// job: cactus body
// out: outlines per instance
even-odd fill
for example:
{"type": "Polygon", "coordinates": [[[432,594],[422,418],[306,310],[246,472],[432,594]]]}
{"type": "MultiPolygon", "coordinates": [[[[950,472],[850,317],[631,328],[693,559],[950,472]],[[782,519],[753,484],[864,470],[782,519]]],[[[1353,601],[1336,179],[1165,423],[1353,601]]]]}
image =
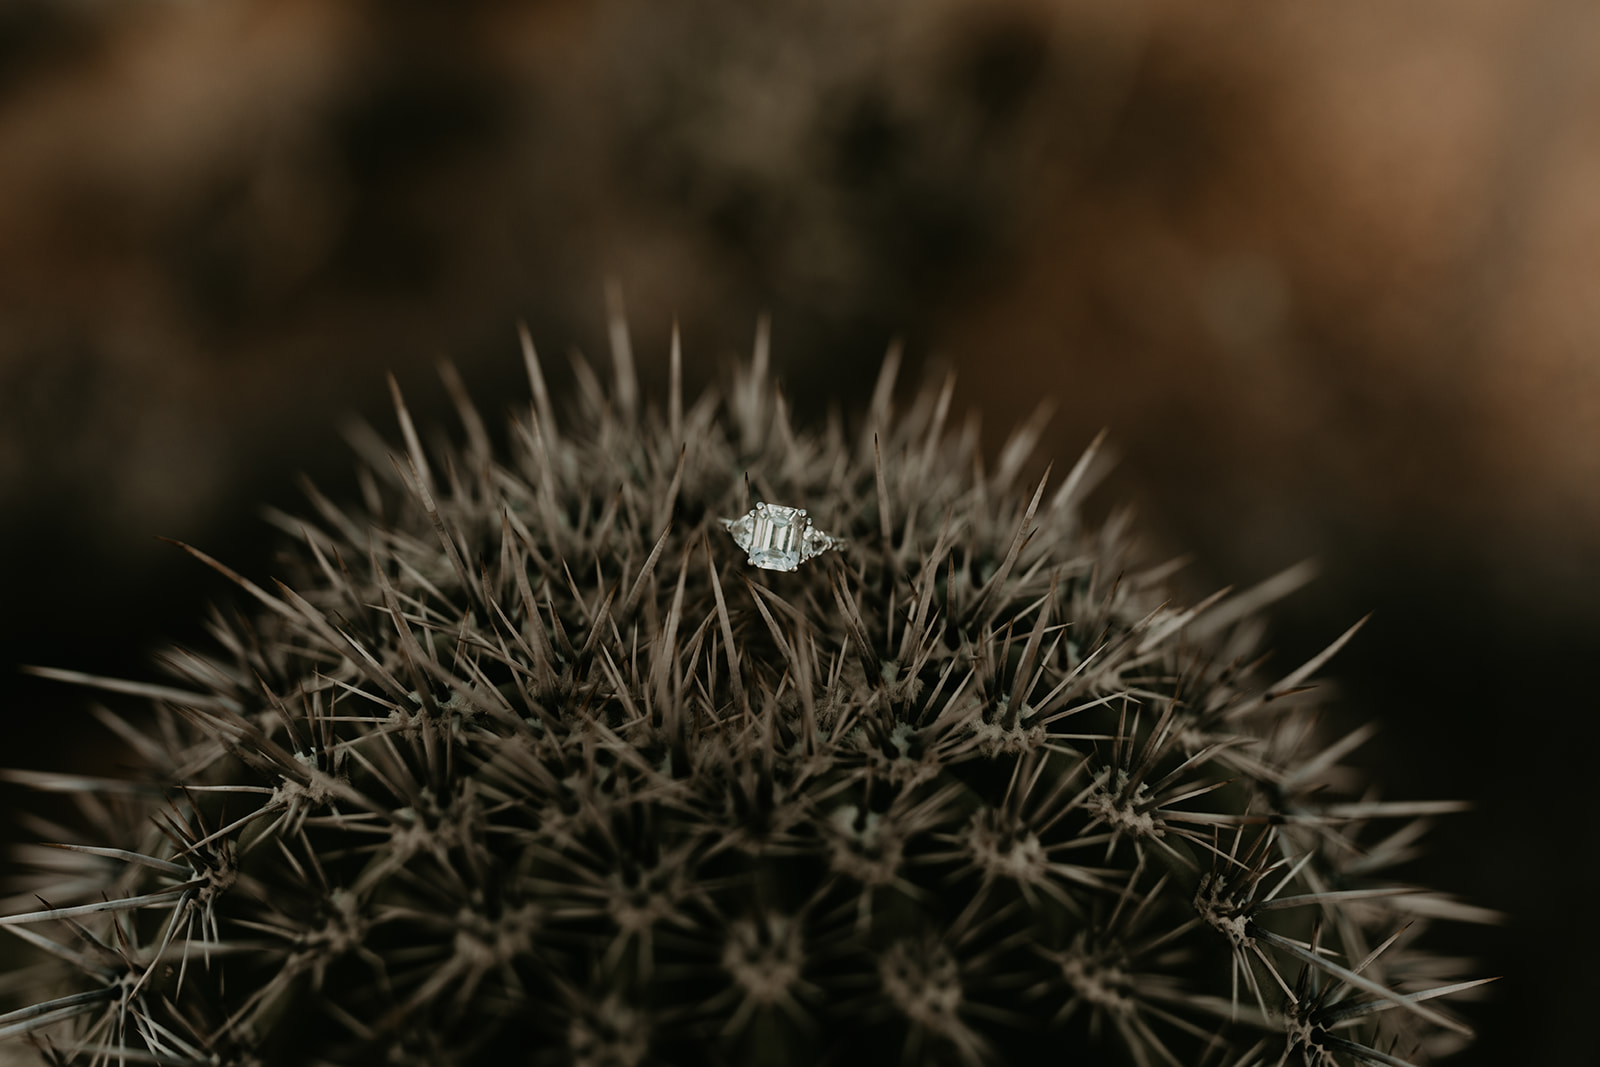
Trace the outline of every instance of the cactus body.
{"type": "Polygon", "coordinates": [[[153,713],[138,724],[104,713],[144,770],[121,784],[15,771],[10,777],[79,796],[95,825],[83,843],[33,855],[43,873],[3,924],[39,956],[22,1006],[0,1017],[0,1036],[33,1041],[58,1063],[269,1064],[764,1064],[1121,1062],[1219,1065],[1424,1063],[1466,1030],[1436,999],[1458,987],[1413,942],[1425,916],[1474,917],[1465,906],[1383,880],[1427,816],[1451,806],[1345,799],[1340,761],[1365,732],[1318,747],[1304,684],[1327,656],[1278,679],[1255,668],[1259,607],[1294,578],[1188,609],[1166,605],[1162,570],[1136,570],[1118,524],[1084,530],[1077,506],[1093,475],[1093,450],[1057,485],[1020,481],[1034,441],[1021,431],[987,471],[973,433],[947,433],[950,385],[894,411],[892,358],[859,434],[795,429],[766,373],[765,340],[728,395],[683,407],[675,384],[666,411],[641,405],[623,334],[613,387],[582,373],[573,416],[558,419],[530,345],[526,350],[535,403],[513,421],[510,458],[501,459],[452,373],[466,444],[425,452],[396,389],[404,451],[371,458],[362,507],[345,511],[316,494],[286,581],[268,589],[191,550],[240,583],[251,610],[216,622],[214,650],[171,654],[171,686],[83,680],[150,697],[153,713]],[[752,568],[718,523],[759,501],[802,508],[849,543],[788,573],[752,568]]]}

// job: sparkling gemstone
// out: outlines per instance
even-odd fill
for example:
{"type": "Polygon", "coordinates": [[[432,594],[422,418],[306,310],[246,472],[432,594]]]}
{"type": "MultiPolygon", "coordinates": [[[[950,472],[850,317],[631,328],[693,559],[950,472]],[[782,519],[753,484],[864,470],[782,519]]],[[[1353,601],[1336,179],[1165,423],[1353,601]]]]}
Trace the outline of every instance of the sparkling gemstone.
{"type": "Polygon", "coordinates": [[[776,505],[760,504],[754,510],[748,553],[748,563],[766,569],[785,571],[794,571],[801,560],[803,534],[808,526],[804,510],[776,505]]]}
{"type": "Polygon", "coordinates": [[[752,514],[747,514],[735,520],[722,520],[724,526],[732,534],[735,541],[742,548],[749,549],[752,530],[752,514]]]}

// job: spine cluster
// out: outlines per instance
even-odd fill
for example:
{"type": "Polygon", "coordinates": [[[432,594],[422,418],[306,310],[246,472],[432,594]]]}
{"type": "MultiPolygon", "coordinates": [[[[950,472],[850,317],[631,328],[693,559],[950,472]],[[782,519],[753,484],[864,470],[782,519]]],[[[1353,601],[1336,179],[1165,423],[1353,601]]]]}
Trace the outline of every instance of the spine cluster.
{"type": "Polygon", "coordinates": [[[859,431],[796,429],[767,373],[765,337],[726,395],[682,403],[675,341],[667,410],[641,405],[625,329],[615,327],[613,385],[581,368],[570,416],[560,419],[524,336],[533,403],[513,416],[505,457],[448,369],[465,443],[425,449],[395,389],[403,449],[366,455],[361,506],[345,509],[312,492],[310,518],[281,521],[297,541],[284,581],[263,586],[190,548],[247,593],[247,610],[213,620],[214,647],[171,652],[163,686],[43,672],[148,699],[146,714],[97,713],[143,769],[123,782],[10,771],[9,778],[77,798],[87,829],[23,854],[32,870],[0,923],[36,960],[5,985],[19,1006],[0,1016],[0,1037],[32,1042],[54,1064],[763,1064],[1123,1062],[1146,1065],[1425,1064],[1467,1033],[1438,998],[1472,987],[1416,943],[1426,918],[1480,919],[1475,909],[1386,878],[1443,803],[1388,803],[1354,793],[1342,761],[1368,731],[1320,745],[1307,683],[1342,643],[1280,678],[1260,670],[1258,610],[1304,575],[1183,608],[1166,602],[1164,568],[1139,569],[1117,519],[1091,532],[1077,514],[1096,467],[1093,448],[1061,480],[1023,483],[1035,433],[1021,430],[986,468],[974,428],[947,429],[953,385],[922,391],[896,411],[892,355],[859,431]],[[752,569],[719,523],[760,501],[803,508],[848,544],[785,573],[752,569]]]}

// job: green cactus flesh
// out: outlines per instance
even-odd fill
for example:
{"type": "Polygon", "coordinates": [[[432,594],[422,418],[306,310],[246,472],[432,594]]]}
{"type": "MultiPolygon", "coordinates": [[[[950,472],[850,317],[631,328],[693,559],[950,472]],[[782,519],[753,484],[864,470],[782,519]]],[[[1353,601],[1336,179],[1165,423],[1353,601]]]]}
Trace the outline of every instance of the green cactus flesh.
{"type": "Polygon", "coordinates": [[[765,339],[727,394],[683,407],[675,373],[667,411],[641,404],[625,348],[611,387],[582,371],[570,417],[558,419],[525,337],[535,403],[513,417],[508,458],[500,458],[452,372],[466,443],[425,452],[395,390],[405,450],[368,457],[363,506],[344,511],[314,492],[286,581],[267,589],[190,550],[240,584],[249,610],[214,622],[215,647],[166,657],[177,681],[161,686],[44,672],[149,698],[143,716],[102,715],[143,769],[122,783],[16,771],[9,778],[73,795],[90,817],[78,844],[23,850],[38,870],[1,922],[35,961],[4,986],[18,1007],[0,1016],[3,1049],[80,1064],[842,1064],[869,1063],[1393,1064],[1426,1062],[1462,1042],[1466,1029],[1437,998],[1472,986],[1416,943],[1427,918],[1480,918],[1468,906],[1385,879],[1430,816],[1454,806],[1352,799],[1340,760],[1367,731],[1319,746],[1306,682],[1327,655],[1282,678],[1259,671],[1260,606],[1295,577],[1187,609],[1166,604],[1163,569],[1138,570],[1116,520],[1092,532],[1077,517],[1094,449],[1058,485],[1022,483],[1034,439],[1022,430],[987,470],[973,430],[946,432],[952,389],[924,390],[896,409],[892,357],[859,433],[793,428],[766,371],[765,339]],[[786,573],[751,568],[719,523],[760,501],[801,507],[846,545],[786,573]]]}

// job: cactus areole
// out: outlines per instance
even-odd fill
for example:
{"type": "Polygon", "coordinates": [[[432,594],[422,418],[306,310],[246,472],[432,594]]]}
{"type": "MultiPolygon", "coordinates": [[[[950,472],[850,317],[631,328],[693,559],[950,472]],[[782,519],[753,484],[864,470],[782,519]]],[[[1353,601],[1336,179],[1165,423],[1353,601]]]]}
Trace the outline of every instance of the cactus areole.
{"type": "Polygon", "coordinates": [[[1078,508],[1098,469],[1093,445],[1064,478],[1032,479],[1033,431],[1020,431],[986,467],[973,428],[948,430],[952,383],[896,401],[893,356],[867,411],[817,430],[792,425],[768,373],[765,333],[724,394],[684,406],[675,338],[665,407],[641,402],[621,324],[614,385],[580,372],[576,398],[559,414],[524,334],[533,402],[513,412],[508,454],[498,454],[453,370],[444,374],[461,416],[460,444],[425,450],[396,388],[400,444],[365,456],[363,503],[340,507],[314,491],[281,582],[258,582],[189,547],[240,586],[239,611],[217,614],[209,648],[171,652],[161,684],[38,671],[145,700],[97,714],[128,746],[126,781],[12,770],[11,781],[76,796],[86,817],[70,839],[24,849],[13,863],[5,928],[28,969],[1,986],[0,1053],[60,1064],[731,1064],[1424,1064],[1464,1042],[1467,1029],[1442,998],[1472,987],[1421,946],[1422,919],[1482,919],[1477,909],[1385,877],[1409,853],[1423,818],[1456,806],[1353,798],[1341,759],[1368,735],[1318,738],[1310,679],[1337,646],[1287,675],[1261,672],[1259,608],[1306,577],[1297,569],[1248,592],[1175,607],[1159,567],[1140,569],[1117,519],[1088,530],[1078,508]],[[841,550],[802,553],[812,520],[841,550]],[[743,547],[718,519],[751,515],[743,547]]]}

